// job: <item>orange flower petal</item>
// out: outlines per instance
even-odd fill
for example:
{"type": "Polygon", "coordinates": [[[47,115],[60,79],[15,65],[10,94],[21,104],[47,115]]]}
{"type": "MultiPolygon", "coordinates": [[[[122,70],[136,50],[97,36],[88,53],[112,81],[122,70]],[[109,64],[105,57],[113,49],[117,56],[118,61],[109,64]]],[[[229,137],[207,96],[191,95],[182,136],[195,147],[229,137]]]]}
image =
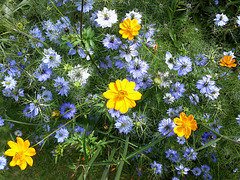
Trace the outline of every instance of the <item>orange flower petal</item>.
{"type": "Polygon", "coordinates": [[[130,40],[132,40],[134,37],[130,32],[128,38],[130,40]]]}
{"type": "Polygon", "coordinates": [[[129,31],[125,31],[122,35],[123,38],[126,39],[130,36],[130,35],[129,31]]]}
{"type": "Polygon", "coordinates": [[[185,138],[188,139],[191,134],[191,130],[188,126],[186,129],[185,127],[185,138]]]}

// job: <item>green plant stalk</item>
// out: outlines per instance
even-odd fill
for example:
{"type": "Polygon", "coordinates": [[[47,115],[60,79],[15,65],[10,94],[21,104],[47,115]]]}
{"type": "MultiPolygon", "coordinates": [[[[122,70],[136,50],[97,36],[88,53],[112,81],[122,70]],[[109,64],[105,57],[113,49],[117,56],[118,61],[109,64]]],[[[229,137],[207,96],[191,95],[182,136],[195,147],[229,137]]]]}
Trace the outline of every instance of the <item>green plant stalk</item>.
{"type": "MultiPolygon", "coordinates": [[[[154,54],[146,47],[142,41],[140,41],[140,42],[149,53],[153,55],[153,56],[161,61],[161,59],[159,58],[154,54]]],[[[142,40],[139,36],[138,38],[142,40]]]]}
{"type": "Polygon", "coordinates": [[[84,128],[83,137],[83,149],[84,157],[87,163],[88,163],[88,157],[86,151],[86,132],[88,128],[88,123],[87,125],[87,127],[85,130],[84,128]]]}
{"type": "Polygon", "coordinates": [[[35,48],[38,52],[40,54],[43,56],[45,56],[38,48],[33,40],[31,39],[33,44],[35,48]]]}
{"type": "MultiPolygon", "coordinates": [[[[119,180],[120,178],[120,177],[124,163],[124,162],[123,158],[120,162],[119,166],[118,167],[117,173],[115,177],[115,180],[119,180]]],[[[126,157],[128,146],[129,139],[130,135],[127,135],[126,139],[125,144],[123,155],[123,157],[126,157]]]]}
{"type": "MultiPolygon", "coordinates": [[[[78,180],[82,180],[83,178],[83,173],[84,175],[84,179],[86,179],[88,174],[89,169],[91,168],[92,164],[95,160],[100,152],[102,148],[100,145],[97,150],[91,160],[90,160],[88,165],[86,166],[88,166],[85,172],[82,172],[78,179],[78,180]]],[[[112,123],[109,128],[107,134],[108,136],[109,134],[110,133],[113,126],[113,123],[112,123]]],[[[103,142],[106,141],[107,137],[106,135],[103,140],[103,142]]]]}
{"type": "MultiPolygon", "coordinates": [[[[110,165],[107,165],[105,168],[105,169],[102,175],[101,180],[106,180],[108,172],[109,172],[110,165]]],[[[115,148],[113,149],[112,150],[110,156],[108,160],[111,161],[112,161],[114,155],[116,151],[116,148],[115,148]]]]}
{"type": "Polygon", "coordinates": [[[82,0],[81,9],[81,18],[80,31],[80,36],[82,40],[82,31],[83,17],[83,10],[84,0],[82,0]]]}
{"type": "MultiPolygon", "coordinates": [[[[82,113],[78,115],[77,116],[70,120],[66,123],[51,133],[44,138],[40,141],[32,146],[33,147],[34,147],[42,142],[57,131],[71,122],[83,114],[85,113],[82,113]]],[[[73,108],[65,112],[62,116],[63,116],[68,112],[72,110],[77,108],[78,107],[82,106],[92,101],[94,100],[92,100],[90,101],[88,101],[75,107],[76,108],[73,108]]]]}
{"type": "Polygon", "coordinates": [[[11,23],[10,22],[5,20],[6,19],[1,19],[4,20],[7,24],[11,25],[9,26],[3,25],[6,27],[19,33],[25,36],[26,36],[32,40],[32,39],[39,42],[43,44],[47,47],[49,47],[48,44],[36,38],[35,38],[28,34],[22,31],[15,27],[15,25],[11,23]]]}
{"type": "Polygon", "coordinates": [[[234,143],[240,145],[240,142],[238,142],[232,139],[217,132],[209,127],[202,123],[198,123],[201,125],[211,131],[215,134],[223,138],[224,139],[225,139],[234,143]]]}
{"type": "MultiPolygon", "coordinates": [[[[63,15],[61,12],[55,5],[52,1],[52,0],[49,1],[53,4],[54,7],[66,21],[70,26],[81,41],[81,42],[85,49],[85,46],[82,40],[82,32],[81,32],[80,33],[80,37],[79,35],[76,30],[76,29],[73,28],[73,27],[67,20],[63,15]]],[[[93,60],[89,52],[87,51],[88,56],[89,56],[91,61],[95,67],[96,67],[100,74],[101,74],[101,72],[96,64],[93,60]]],[[[83,13],[82,15],[83,11],[83,2],[82,4],[82,10],[81,14],[82,14],[81,18],[81,22],[80,31],[81,31],[82,28],[81,29],[82,25],[82,21],[83,13]]]]}
{"type": "Polygon", "coordinates": [[[82,115],[84,113],[82,113],[78,115],[77,116],[70,120],[66,123],[57,129],[55,130],[44,138],[40,141],[32,146],[30,147],[34,147],[42,142],[53,134],[57,131],[71,122],[75,119],[82,115]]]}
{"type": "Polygon", "coordinates": [[[74,27],[73,29],[73,27],[64,16],[61,12],[55,5],[52,1],[53,0],[49,0],[52,4],[54,7],[64,19],[69,25],[73,30],[77,36],[81,39],[79,36],[79,35],[76,30],[74,27]]]}
{"type": "Polygon", "coordinates": [[[127,160],[134,157],[135,156],[141,153],[151,147],[160,142],[171,132],[173,131],[170,131],[169,133],[162,137],[154,141],[146,146],[145,146],[140,149],[135,151],[126,157],[126,161],[127,160]]]}

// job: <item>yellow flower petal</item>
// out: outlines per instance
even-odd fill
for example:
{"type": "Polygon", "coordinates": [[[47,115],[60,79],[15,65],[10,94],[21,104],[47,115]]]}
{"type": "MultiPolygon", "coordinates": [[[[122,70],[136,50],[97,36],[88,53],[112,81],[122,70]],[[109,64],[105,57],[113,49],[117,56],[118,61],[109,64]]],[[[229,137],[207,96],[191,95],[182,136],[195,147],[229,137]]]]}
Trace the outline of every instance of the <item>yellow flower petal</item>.
{"type": "Polygon", "coordinates": [[[17,142],[19,151],[23,151],[24,146],[24,142],[22,138],[21,137],[17,137],[17,142]]]}
{"type": "Polygon", "coordinates": [[[118,81],[117,79],[116,84],[118,91],[121,91],[122,89],[122,83],[119,79],[118,81]]]}
{"type": "Polygon", "coordinates": [[[126,24],[124,23],[120,23],[119,26],[121,29],[126,30],[128,28],[126,24]]]}
{"type": "Polygon", "coordinates": [[[19,166],[21,170],[25,170],[27,166],[27,163],[24,159],[19,166]]]}
{"type": "Polygon", "coordinates": [[[27,151],[28,147],[29,149],[30,144],[29,140],[26,140],[24,143],[23,152],[27,151]]]}
{"type": "Polygon", "coordinates": [[[134,100],[140,100],[142,96],[142,94],[137,91],[132,91],[130,94],[129,92],[127,96],[125,96],[129,99],[134,100]]]}
{"type": "Polygon", "coordinates": [[[122,35],[123,38],[126,39],[130,36],[130,35],[129,31],[125,31],[122,35]]]}
{"type": "Polygon", "coordinates": [[[9,165],[13,167],[14,166],[16,166],[17,162],[15,158],[13,158],[9,165]]]}
{"type": "Polygon", "coordinates": [[[128,38],[130,40],[131,40],[135,37],[130,33],[129,33],[128,38]]]}
{"type": "Polygon", "coordinates": [[[111,109],[115,108],[116,100],[114,98],[110,99],[107,103],[107,108],[111,109]]]}
{"type": "Polygon", "coordinates": [[[184,130],[184,128],[180,126],[178,126],[173,129],[174,133],[176,133],[179,137],[183,137],[185,133],[184,130]]]}
{"type": "Polygon", "coordinates": [[[14,149],[7,149],[9,150],[5,151],[4,155],[9,156],[15,156],[16,152],[14,149]]]}
{"type": "Polygon", "coordinates": [[[185,127],[185,138],[188,139],[191,134],[191,130],[188,126],[186,129],[185,127]]]}
{"type": "Polygon", "coordinates": [[[123,100],[123,104],[122,105],[119,109],[120,112],[124,114],[127,112],[129,107],[128,106],[125,100],[123,100]]]}
{"type": "Polygon", "coordinates": [[[137,31],[132,31],[132,35],[135,36],[139,34],[139,32],[137,31]]]}
{"type": "Polygon", "coordinates": [[[129,82],[127,79],[124,79],[121,84],[122,90],[123,90],[127,91],[127,89],[129,82]]]}
{"type": "Polygon", "coordinates": [[[121,35],[125,33],[127,31],[125,30],[121,30],[123,29],[119,30],[119,34],[121,34],[121,35]]]}
{"type": "Polygon", "coordinates": [[[111,82],[109,85],[109,89],[116,93],[118,93],[118,89],[117,88],[116,83],[111,82]]]}
{"type": "Polygon", "coordinates": [[[110,99],[115,97],[115,96],[118,94],[112,91],[113,90],[109,90],[105,92],[104,91],[103,95],[106,99],[110,99]]]}
{"type": "Polygon", "coordinates": [[[17,153],[19,151],[18,146],[18,144],[17,143],[12,141],[8,141],[8,144],[10,148],[15,150],[17,153]]]}
{"type": "Polygon", "coordinates": [[[34,156],[36,153],[35,149],[33,148],[29,148],[24,154],[27,156],[34,156]]]}
{"type": "Polygon", "coordinates": [[[135,82],[131,81],[130,81],[127,86],[126,89],[129,93],[130,92],[134,90],[135,86],[135,82]]]}
{"type": "Polygon", "coordinates": [[[136,106],[136,104],[134,100],[131,100],[125,97],[124,96],[125,101],[129,108],[132,108],[136,106]]]}
{"type": "Polygon", "coordinates": [[[174,118],[174,122],[176,125],[180,125],[180,127],[183,123],[182,120],[178,118],[174,118]]]}
{"type": "Polygon", "coordinates": [[[27,163],[31,166],[33,165],[33,159],[31,157],[27,156],[26,155],[25,159],[27,163]]]}

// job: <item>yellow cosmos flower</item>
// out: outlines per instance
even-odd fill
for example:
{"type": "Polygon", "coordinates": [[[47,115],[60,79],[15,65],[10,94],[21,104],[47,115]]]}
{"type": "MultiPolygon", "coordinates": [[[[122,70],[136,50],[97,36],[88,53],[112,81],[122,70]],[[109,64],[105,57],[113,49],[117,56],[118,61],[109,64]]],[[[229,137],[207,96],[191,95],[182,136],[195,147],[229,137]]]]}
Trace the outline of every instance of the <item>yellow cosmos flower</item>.
{"type": "Polygon", "coordinates": [[[122,29],[119,32],[125,40],[126,39],[129,38],[127,39],[131,40],[139,33],[138,30],[140,30],[141,26],[142,25],[139,25],[137,20],[135,19],[131,20],[130,18],[127,19],[122,22],[124,23],[120,23],[119,26],[122,29]]]}
{"type": "Polygon", "coordinates": [[[117,80],[114,84],[112,81],[109,85],[109,90],[103,93],[103,95],[106,99],[110,99],[109,100],[107,103],[107,108],[112,109],[118,110],[122,113],[126,113],[130,107],[131,108],[132,108],[136,106],[136,105],[135,101],[141,99],[142,94],[136,91],[134,91],[135,86],[135,82],[131,81],[130,82],[126,79],[122,80],[124,81],[117,80]]]}
{"type": "Polygon", "coordinates": [[[236,64],[235,63],[235,59],[232,59],[232,56],[224,56],[224,59],[219,60],[221,61],[220,65],[223,66],[230,67],[228,68],[235,67],[238,65],[236,64]]]}
{"type": "Polygon", "coordinates": [[[8,145],[9,145],[11,149],[9,149],[6,151],[5,151],[4,155],[11,156],[13,156],[11,163],[10,161],[10,166],[13,166],[18,165],[23,171],[27,166],[28,163],[31,167],[33,164],[33,159],[29,156],[34,156],[36,153],[34,148],[29,148],[30,144],[29,140],[24,141],[22,138],[18,137],[17,138],[17,143],[16,143],[12,141],[8,141],[8,145]]]}
{"type": "Polygon", "coordinates": [[[181,113],[180,114],[180,118],[174,118],[174,123],[177,125],[179,125],[172,130],[180,137],[183,137],[185,134],[185,138],[188,139],[191,134],[191,130],[195,131],[197,128],[197,124],[196,119],[195,121],[193,115],[189,115],[188,118],[184,112],[183,112],[181,113]]]}

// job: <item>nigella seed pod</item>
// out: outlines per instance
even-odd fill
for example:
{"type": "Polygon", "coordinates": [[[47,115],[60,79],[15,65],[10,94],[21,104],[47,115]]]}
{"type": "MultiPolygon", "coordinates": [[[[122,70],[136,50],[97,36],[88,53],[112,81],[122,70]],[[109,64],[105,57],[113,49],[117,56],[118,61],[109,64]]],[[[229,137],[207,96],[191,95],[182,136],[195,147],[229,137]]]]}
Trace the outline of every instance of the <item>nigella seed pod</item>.
{"type": "Polygon", "coordinates": [[[67,28],[64,29],[65,32],[69,32],[69,29],[67,28]]]}

